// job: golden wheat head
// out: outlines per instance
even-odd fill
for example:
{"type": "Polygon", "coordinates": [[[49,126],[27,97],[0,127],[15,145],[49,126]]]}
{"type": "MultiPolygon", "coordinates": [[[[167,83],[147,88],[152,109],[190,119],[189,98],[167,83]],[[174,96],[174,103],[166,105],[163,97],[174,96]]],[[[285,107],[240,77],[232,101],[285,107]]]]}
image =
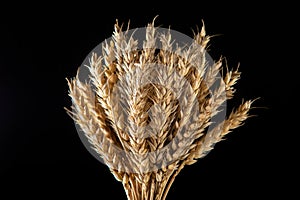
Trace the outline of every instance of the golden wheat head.
{"type": "Polygon", "coordinates": [[[194,33],[194,44],[185,48],[172,49],[173,42],[171,32],[157,34],[157,28],[153,23],[147,24],[145,41],[141,44],[125,31],[116,22],[111,41],[104,44],[102,50],[102,55],[92,54],[88,68],[91,82],[81,82],[77,74],[75,78],[68,80],[69,92],[73,104],[71,109],[67,111],[83,131],[94,149],[108,167],[117,180],[122,182],[127,195],[128,199],[135,200],[149,199],[164,200],[175,178],[185,165],[190,165],[206,155],[214,146],[218,142],[233,129],[241,126],[248,117],[248,113],[251,107],[252,100],[244,101],[225,119],[216,123],[212,119],[223,110],[226,100],[233,98],[235,91],[234,86],[240,77],[238,69],[228,70],[227,65],[224,69],[223,59],[216,61],[209,67],[204,53],[211,38],[206,35],[204,25],[199,33],[194,33]],[[154,77],[155,81],[141,82],[144,77],[154,77]],[[158,42],[162,48],[155,48],[158,42]],[[221,77],[216,78],[221,71],[221,77]],[[155,68],[150,64],[156,63],[155,68]],[[175,91],[169,88],[177,88],[175,91]]]}

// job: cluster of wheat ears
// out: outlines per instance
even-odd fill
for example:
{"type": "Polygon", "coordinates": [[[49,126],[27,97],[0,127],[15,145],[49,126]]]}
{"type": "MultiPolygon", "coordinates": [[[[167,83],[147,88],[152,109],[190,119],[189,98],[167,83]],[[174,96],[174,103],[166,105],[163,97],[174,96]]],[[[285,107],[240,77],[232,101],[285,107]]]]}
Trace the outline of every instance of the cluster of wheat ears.
{"type": "Polygon", "coordinates": [[[225,118],[217,123],[211,119],[224,109],[224,103],[233,97],[235,91],[234,86],[240,77],[238,68],[231,70],[224,66],[224,62],[222,58],[208,68],[204,54],[211,37],[206,35],[204,24],[200,31],[194,34],[194,40],[196,45],[185,48],[172,49],[172,35],[168,32],[158,35],[153,22],[146,26],[146,38],[143,42],[143,49],[137,48],[137,41],[125,31],[116,22],[111,42],[104,44],[102,55],[92,54],[88,68],[91,82],[82,82],[78,77],[68,80],[69,92],[73,104],[71,109],[67,111],[84,132],[90,143],[118,181],[122,182],[128,199],[135,200],[149,199],[164,200],[175,178],[185,165],[192,165],[200,158],[204,157],[214,146],[218,142],[233,129],[239,127],[249,116],[248,114],[253,100],[244,101],[225,118]],[[167,81],[151,83],[140,85],[139,78],[147,76],[155,76],[159,81],[162,76],[168,77],[175,72],[189,83],[189,87],[183,87],[184,81],[176,80],[176,75],[167,81]],[[152,70],[144,70],[154,63],[160,64],[152,70]],[[178,87],[179,97],[173,94],[172,87],[178,87]],[[195,67],[191,62],[196,56],[200,60],[195,67]],[[112,92],[117,85],[124,85],[116,92],[112,92]],[[159,50],[155,46],[158,41],[162,45],[159,50]],[[193,94],[184,97],[188,89],[193,94]],[[221,71],[221,79],[216,77],[221,71]],[[189,123],[188,127],[183,126],[189,123]]]}

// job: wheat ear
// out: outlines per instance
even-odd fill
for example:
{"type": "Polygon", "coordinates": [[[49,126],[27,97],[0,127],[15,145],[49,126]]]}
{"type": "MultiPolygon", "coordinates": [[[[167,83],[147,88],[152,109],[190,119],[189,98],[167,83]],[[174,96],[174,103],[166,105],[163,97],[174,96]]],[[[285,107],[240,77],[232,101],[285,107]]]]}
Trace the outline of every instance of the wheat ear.
{"type": "Polygon", "coordinates": [[[209,67],[206,52],[211,36],[206,35],[204,23],[200,32],[194,34],[194,43],[186,48],[180,47],[174,49],[171,31],[159,33],[153,22],[146,25],[146,36],[141,49],[139,47],[139,41],[129,34],[128,29],[122,32],[122,27],[116,22],[111,41],[103,43],[101,56],[94,52],[90,58],[90,62],[87,68],[90,74],[90,81],[82,82],[78,75],[74,78],[68,80],[69,92],[73,104],[70,110],[66,109],[68,113],[83,131],[88,139],[92,148],[96,151],[118,181],[122,182],[128,199],[133,200],[164,200],[175,178],[185,166],[193,164],[213,149],[215,144],[222,140],[229,132],[238,127],[248,118],[253,100],[244,101],[223,120],[218,122],[212,121],[224,108],[224,103],[234,97],[235,90],[234,86],[240,77],[239,67],[234,70],[224,69],[224,62],[222,58],[209,67]],[[156,82],[150,80],[143,83],[144,77],[155,78],[156,82]],[[152,63],[156,63],[159,67],[151,69],[152,63]],[[177,88],[177,93],[173,91],[169,88],[177,88]],[[160,45],[160,49],[155,48],[158,42],[160,45]],[[222,70],[226,72],[219,76],[222,70]],[[213,124],[213,128],[208,128],[213,124]]]}

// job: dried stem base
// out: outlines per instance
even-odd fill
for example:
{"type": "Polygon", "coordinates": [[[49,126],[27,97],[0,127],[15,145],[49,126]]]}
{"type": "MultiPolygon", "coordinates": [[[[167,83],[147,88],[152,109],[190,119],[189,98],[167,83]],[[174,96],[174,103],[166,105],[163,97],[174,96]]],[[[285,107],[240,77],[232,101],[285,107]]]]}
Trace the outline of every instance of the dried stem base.
{"type": "Polygon", "coordinates": [[[167,194],[170,187],[169,184],[171,184],[170,180],[172,179],[172,174],[168,173],[163,174],[159,172],[154,172],[142,175],[136,174],[130,174],[128,178],[128,182],[123,182],[123,185],[127,195],[128,200],[163,200],[165,199],[167,194]],[[140,178],[142,178],[142,182],[141,180],[140,178]]]}
{"type": "Polygon", "coordinates": [[[140,174],[134,173],[123,173],[121,174],[115,171],[114,170],[113,174],[118,176],[120,181],[122,181],[128,200],[165,200],[173,182],[174,182],[175,178],[183,168],[185,164],[177,162],[172,164],[165,168],[152,172],[140,174]]]}

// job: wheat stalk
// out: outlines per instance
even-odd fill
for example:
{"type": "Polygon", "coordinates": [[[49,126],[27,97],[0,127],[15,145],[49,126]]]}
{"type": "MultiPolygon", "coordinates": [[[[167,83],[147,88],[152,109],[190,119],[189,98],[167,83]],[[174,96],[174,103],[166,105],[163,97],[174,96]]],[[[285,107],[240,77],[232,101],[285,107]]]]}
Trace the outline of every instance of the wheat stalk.
{"type": "Polygon", "coordinates": [[[222,58],[208,68],[205,52],[211,37],[206,35],[204,25],[199,33],[195,34],[194,39],[195,43],[187,48],[172,49],[172,34],[168,32],[158,35],[154,22],[147,25],[146,32],[146,39],[142,42],[143,49],[138,49],[138,41],[128,34],[128,29],[124,32],[116,22],[112,40],[103,44],[103,55],[92,54],[88,68],[91,82],[82,83],[78,77],[68,80],[69,94],[73,102],[72,109],[67,111],[84,132],[91,145],[103,160],[117,180],[123,183],[128,199],[133,200],[164,200],[175,178],[185,165],[190,165],[206,155],[214,146],[218,142],[233,129],[239,127],[246,120],[253,100],[244,101],[224,120],[214,124],[214,128],[207,129],[213,123],[212,119],[223,109],[224,102],[234,96],[234,85],[240,77],[239,69],[227,70],[222,77],[216,78],[224,64],[222,58]],[[141,81],[144,77],[155,77],[156,82],[150,81],[143,85],[141,81]],[[151,69],[150,63],[158,63],[161,67],[151,69]],[[178,89],[179,96],[175,95],[172,87],[178,89]],[[162,47],[157,52],[156,45],[158,41],[162,47]],[[184,125],[190,122],[189,127],[184,125]],[[183,77],[184,81],[179,77],[183,77]]]}

